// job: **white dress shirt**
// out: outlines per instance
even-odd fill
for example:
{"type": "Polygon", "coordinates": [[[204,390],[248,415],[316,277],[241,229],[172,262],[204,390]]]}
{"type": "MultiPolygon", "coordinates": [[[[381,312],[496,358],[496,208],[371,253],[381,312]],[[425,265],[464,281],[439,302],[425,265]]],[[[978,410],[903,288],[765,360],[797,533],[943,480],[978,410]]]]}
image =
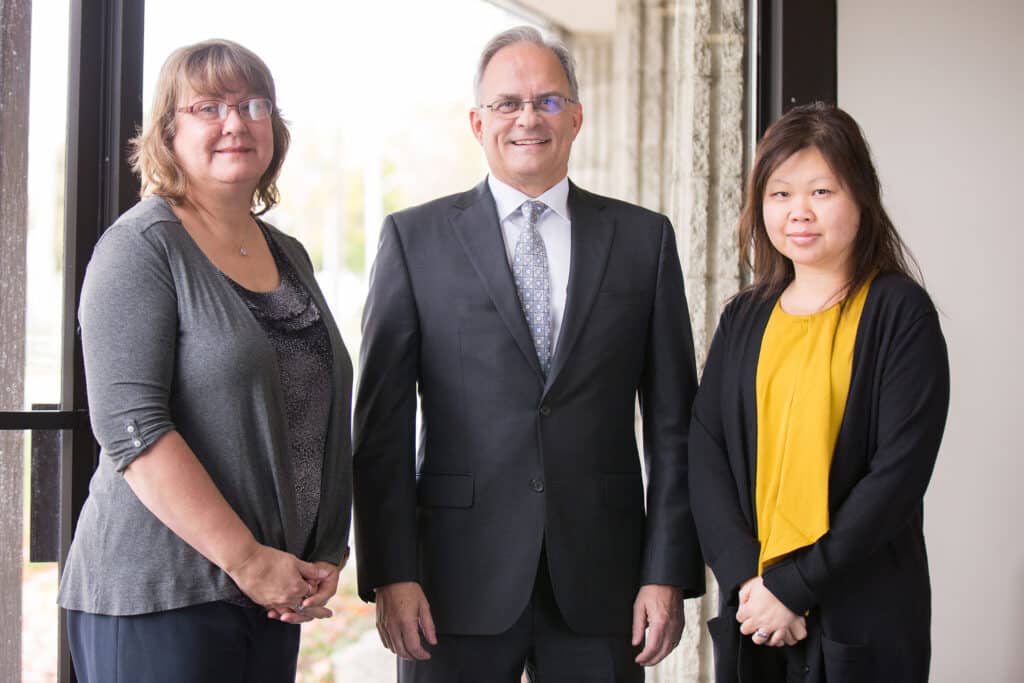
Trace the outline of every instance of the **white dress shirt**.
{"type": "Polygon", "coordinates": [[[534,200],[542,202],[548,207],[538,219],[536,226],[543,240],[548,260],[549,274],[551,281],[552,357],[556,349],[566,303],[571,256],[571,220],[567,204],[569,185],[567,176],[537,197],[530,197],[518,190],[489,175],[488,184],[496,205],[509,264],[511,268],[516,244],[525,226],[525,219],[520,208],[525,201],[534,200]]]}

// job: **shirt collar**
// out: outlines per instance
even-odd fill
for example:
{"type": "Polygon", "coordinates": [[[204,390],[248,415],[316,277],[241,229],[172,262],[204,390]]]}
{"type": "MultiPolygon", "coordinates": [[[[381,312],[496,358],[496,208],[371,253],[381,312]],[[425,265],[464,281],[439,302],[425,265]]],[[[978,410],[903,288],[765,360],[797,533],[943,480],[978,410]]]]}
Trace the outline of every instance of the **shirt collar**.
{"type": "Polygon", "coordinates": [[[499,220],[502,222],[518,211],[523,202],[533,199],[542,202],[567,222],[571,222],[568,210],[568,202],[569,182],[567,176],[539,196],[532,198],[496,178],[493,174],[488,174],[488,185],[496,204],[499,220]]]}

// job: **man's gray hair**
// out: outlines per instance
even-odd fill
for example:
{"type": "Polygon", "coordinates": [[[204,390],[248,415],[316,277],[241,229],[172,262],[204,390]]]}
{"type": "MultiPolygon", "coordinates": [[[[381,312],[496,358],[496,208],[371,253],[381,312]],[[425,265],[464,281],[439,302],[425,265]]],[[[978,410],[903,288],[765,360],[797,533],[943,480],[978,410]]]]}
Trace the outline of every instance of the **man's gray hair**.
{"type": "Polygon", "coordinates": [[[489,63],[496,53],[502,49],[511,45],[522,42],[532,43],[546,48],[552,51],[559,61],[565,73],[569,86],[569,96],[572,100],[579,101],[579,92],[575,61],[568,49],[561,41],[545,39],[539,30],[531,26],[524,25],[509,29],[498,34],[489,41],[482,51],[475,76],[474,83],[474,96],[476,104],[480,104],[480,85],[485,71],[489,63]]]}

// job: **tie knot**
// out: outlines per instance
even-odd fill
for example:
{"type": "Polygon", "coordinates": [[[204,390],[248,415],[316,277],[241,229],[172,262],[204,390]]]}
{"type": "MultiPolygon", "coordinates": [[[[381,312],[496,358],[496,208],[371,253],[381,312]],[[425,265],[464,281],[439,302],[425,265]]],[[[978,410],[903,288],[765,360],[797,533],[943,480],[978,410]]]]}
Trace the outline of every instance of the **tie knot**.
{"type": "Polygon", "coordinates": [[[520,206],[528,227],[535,227],[538,219],[547,207],[542,201],[530,200],[525,202],[520,206]]]}

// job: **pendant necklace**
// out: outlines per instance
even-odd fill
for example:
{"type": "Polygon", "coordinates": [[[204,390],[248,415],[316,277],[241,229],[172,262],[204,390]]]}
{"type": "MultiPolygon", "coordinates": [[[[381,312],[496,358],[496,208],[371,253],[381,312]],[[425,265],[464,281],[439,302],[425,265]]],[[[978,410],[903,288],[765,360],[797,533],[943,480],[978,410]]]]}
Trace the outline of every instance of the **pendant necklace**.
{"type": "Polygon", "coordinates": [[[248,252],[245,246],[245,237],[243,234],[239,247],[239,255],[242,257],[248,257],[248,252]]]}

